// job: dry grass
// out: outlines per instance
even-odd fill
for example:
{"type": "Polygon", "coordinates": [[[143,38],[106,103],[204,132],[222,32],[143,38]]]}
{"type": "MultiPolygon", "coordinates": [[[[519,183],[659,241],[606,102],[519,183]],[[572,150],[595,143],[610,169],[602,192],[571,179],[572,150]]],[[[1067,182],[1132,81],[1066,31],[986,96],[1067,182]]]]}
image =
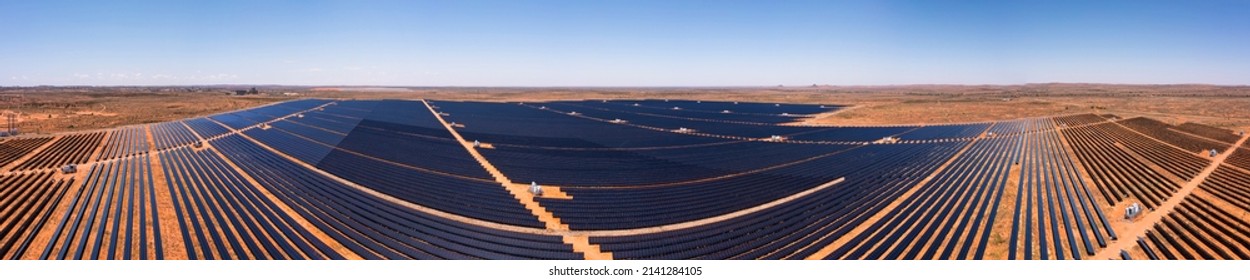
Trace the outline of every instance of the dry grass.
{"type": "Polygon", "coordinates": [[[986,246],[986,253],[983,259],[998,260],[1004,260],[1008,258],[1010,254],[1011,245],[1010,241],[1013,223],[1018,217],[1015,216],[1016,200],[1020,194],[1019,189],[1022,165],[1018,164],[1013,164],[1010,168],[1006,182],[1003,186],[1003,191],[1000,204],[996,206],[998,209],[998,215],[990,222],[991,228],[991,238],[986,246]]]}
{"type": "MultiPolygon", "coordinates": [[[[500,102],[599,99],[675,99],[770,102],[847,105],[847,109],[809,119],[807,123],[829,125],[865,125],[975,122],[1093,112],[1132,116],[1146,116],[1174,123],[1190,121],[1230,129],[1250,129],[1250,93],[1250,87],[1227,87],[1200,85],[1031,84],[1011,86],[958,86],[936,85],[857,87],[745,88],[346,88],[262,87],[261,92],[299,92],[303,97],[467,100],[500,102]]],[[[75,130],[85,130],[180,119],[245,108],[292,98],[270,95],[235,97],[222,94],[231,89],[135,88],[0,88],[0,111],[16,111],[23,114],[22,131],[26,133],[50,133],[75,130]],[[199,89],[206,92],[185,92],[199,89]]]]}
{"type": "Polygon", "coordinates": [[[1250,128],[1250,99],[1250,87],[1230,87],[1199,85],[1114,85],[1092,84],[1033,84],[1010,86],[958,86],[934,85],[858,87],[747,88],[426,88],[415,88],[404,91],[356,91],[346,88],[335,91],[304,91],[310,96],[338,98],[422,98],[452,100],[507,101],[579,100],[584,99],[677,99],[832,104],[851,106],[842,111],[809,119],[806,123],[832,125],[862,125],[975,122],[1034,117],[1086,113],[1106,113],[1127,116],[1143,115],[1174,123],[1190,121],[1226,128],[1239,129],[1250,128]]]}
{"type": "Polygon", "coordinates": [[[891,102],[869,102],[832,114],[808,120],[806,124],[825,125],[872,125],[895,124],[917,124],[979,122],[1046,116],[1082,113],[1090,111],[1045,101],[1008,100],[988,98],[964,98],[954,99],[926,98],[926,99],[891,102]]]}
{"type": "Polygon", "coordinates": [[[0,92],[0,114],[14,112],[19,114],[19,128],[23,134],[40,134],[108,128],[134,124],[150,123],[181,119],[252,107],[287,99],[287,97],[258,96],[234,97],[219,93],[165,93],[118,91],[114,92],[95,92],[58,91],[54,92],[0,92]]]}

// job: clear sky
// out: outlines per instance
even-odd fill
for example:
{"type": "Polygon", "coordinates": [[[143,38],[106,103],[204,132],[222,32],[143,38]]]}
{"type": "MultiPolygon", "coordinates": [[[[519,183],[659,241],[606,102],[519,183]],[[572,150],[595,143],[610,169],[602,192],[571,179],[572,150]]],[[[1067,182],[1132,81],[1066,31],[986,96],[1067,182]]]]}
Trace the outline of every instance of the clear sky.
{"type": "Polygon", "coordinates": [[[157,85],[236,84],[465,86],[715,86],[941,84],[1008,84],[1053,82],[1250,84],[1250,1],[679,1],[675,0],[513,1],[60,1],[0,0],[0,85],[157,85]]]}

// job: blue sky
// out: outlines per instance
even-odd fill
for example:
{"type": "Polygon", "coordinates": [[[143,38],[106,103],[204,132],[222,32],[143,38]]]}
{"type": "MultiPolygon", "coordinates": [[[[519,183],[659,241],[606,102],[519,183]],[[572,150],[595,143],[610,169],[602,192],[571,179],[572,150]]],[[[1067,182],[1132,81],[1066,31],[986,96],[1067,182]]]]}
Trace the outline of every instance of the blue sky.
{"type": "Polygon", "coordinates": [[[772,85],[1007,84],[1057,82],[1250,84],[1250,1],[624,1],[0,1],[0,85],[163,85],[230,84],[469,86],[768,86],[772,85]]]}

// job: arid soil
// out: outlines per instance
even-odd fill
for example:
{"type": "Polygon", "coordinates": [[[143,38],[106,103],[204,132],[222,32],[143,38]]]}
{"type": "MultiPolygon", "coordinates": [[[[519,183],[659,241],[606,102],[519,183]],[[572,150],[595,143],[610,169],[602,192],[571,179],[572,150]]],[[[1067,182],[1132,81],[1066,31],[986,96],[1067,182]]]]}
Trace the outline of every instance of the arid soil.
{"type": "MultiPolygon", "coordinates": [[[[16,112],[19,131],[24,134],[41,134],[109,128],[126,125],[169,121],[258,106],[291,98],[282,96],[229,96],[222,92],[167,92],[127,89],[106,89],[84,90],[59,88],[55,89],[0,90],[0,116],[16,112]]],[[[0,126],[7,127],[7,119],[0,117],[0,126]]]]}
{"type": "Polygon", "coordinates": [[[203,88],[110,88],[106,87],[70,88],[0,88],[0,113],[19,112],[22,133],[49,133],[103,128],[180,119],[245,108],[288,99],[306,97],[346,98],[382,98],[496,101],[530,101],[598,99],[678,99],[833,104],[847,106],[843,110],[811,117],[801,123],[815,125],[925,124],[975,122],[1084,113],[1114,114],[1122,116],[1145,116],[1176,124],[1189,121],[1238,130],[1250,128],[1250,87],[1244,86],[1176,85],[1038,84],[1004,86],[965,86],[945,85],[698,88],[396,88],[362,87],[357,88],[259,87],[261,94],[249,96],[228,96],[237,87],[203,88]],[[300,94],[296,96],[281,95],[288,92],[300,94]]]}
{"type": "Polygon", "coordinates": [[[1179,124],[1188,121],[1235,129],[1250,128],[1250,99],[1250,86],[1174,85],[1040,84],[1004,86],[977,86],[933,85],[844,87],[840,86],[733,88],[412,88],[405,91],[381,91],[374,89],[355,91],[351,88],[332,90],[307,91],[306,95],[339,98],[418,98],[489,101],[523,101],[601,99],[679,99],[775,102],[845,105],[846,109],[834,113],[817,116],[803,123],[819,125],[856,125],[978,122],[1020,118],[1088,113],[1111,114],[1126,116],[1145,116],[1179,124]]]}

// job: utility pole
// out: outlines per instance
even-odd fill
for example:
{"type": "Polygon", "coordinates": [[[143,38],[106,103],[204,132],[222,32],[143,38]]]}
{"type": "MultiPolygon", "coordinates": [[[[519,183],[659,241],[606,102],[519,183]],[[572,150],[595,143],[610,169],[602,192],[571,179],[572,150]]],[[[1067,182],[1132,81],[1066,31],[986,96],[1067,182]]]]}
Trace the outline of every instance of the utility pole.
{"type": "Polygon", "coordinates": [[[18,114],[16,113],[11,113],[9,118],[10,128],[10,134],[17,134],[17,120],[18,114]]]}
{"type": "Polygon", "coordinates": [[[14,134],[16,126],[16,113],[11,112],[6,114],[7,124],[8,122],[6,133],[7,135],[11,136],[14,134]]]}

